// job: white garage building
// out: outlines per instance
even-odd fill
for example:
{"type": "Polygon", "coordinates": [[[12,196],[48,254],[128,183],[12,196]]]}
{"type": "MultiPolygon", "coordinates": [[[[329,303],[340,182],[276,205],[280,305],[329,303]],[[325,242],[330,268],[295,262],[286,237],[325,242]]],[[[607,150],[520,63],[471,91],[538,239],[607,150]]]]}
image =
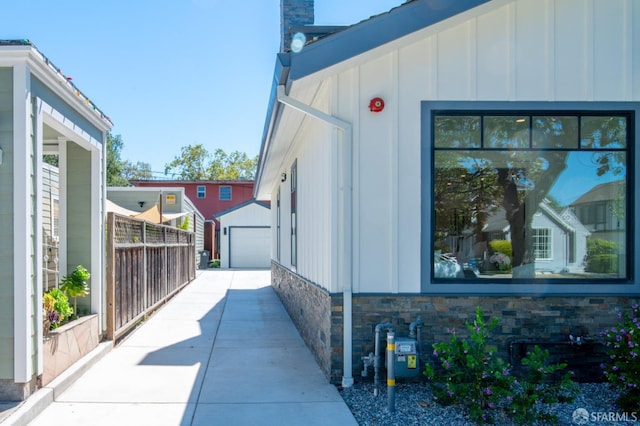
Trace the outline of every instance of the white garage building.
{"type": "Polygon", "coordinates": [[[251,200],[224,211],[216,214],[216,218],[220,223],[220,259],[222,268],[269,268],[271,264],[271,236],[270,207],[268,203],[251,200]]]}

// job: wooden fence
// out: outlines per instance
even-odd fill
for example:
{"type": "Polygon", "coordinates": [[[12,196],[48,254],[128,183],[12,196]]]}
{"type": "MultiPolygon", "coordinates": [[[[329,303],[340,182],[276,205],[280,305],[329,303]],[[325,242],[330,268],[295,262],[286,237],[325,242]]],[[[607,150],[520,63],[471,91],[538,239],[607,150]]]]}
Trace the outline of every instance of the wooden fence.
{"type": "Polygon", "coordinates": [[[137,324],[143,317],[163,303],[188,283],[195,278],[196,270],[195,233],[152,223],[108,212],[107,219],[107,338],[115,341],[137,324]]]}

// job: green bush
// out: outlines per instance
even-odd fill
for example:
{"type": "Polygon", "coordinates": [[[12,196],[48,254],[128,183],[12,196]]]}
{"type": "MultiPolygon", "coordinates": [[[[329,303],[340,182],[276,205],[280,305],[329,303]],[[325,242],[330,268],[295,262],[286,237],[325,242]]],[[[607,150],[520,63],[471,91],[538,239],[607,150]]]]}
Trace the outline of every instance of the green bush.
{"type": "Polygon", "coordinates": [[[640,308],[639,304],[633,304],[631,313],[625,312],[617,314],[620,320],[614,327],[604,330],[601,334],[609,348],[609,361],[601,365],[611,386],[619,392],[616,403],[619,407],[630,412],[640,412],[640,308]]]}
{"type": "Polygon", "coordinates": [[[513,380],[508,365],[501,359],[495,355],[496,349],[488,344],[489,333],[498,325],[498,319],[494,318],[487,324],[483,321],[481,308],[477,307],[476,312],[476,318],[472,325],[467,321],[465,325],[470,335],[469,340],[459,338],[455,330],[451,330],[451,336],[449,342],[437,343],[433,345],[433,355],[439,363],[442,371],[437,372],[431,364],[426,364],[424,374],[428,377],[431,388],[437,402],[443,405],[450,405],[455,404],[462,405],[469,413],[472,420],[477,423],[492,423],[500,401],[508,396],[510,387],[513,380]]]}
{"type": "Polygon", "coordinates": [[[618,258],[617,254],[597,254],[599,255],[588,256],[586,262],[586,270],[590,272],[603,273],[616,273],[618,270],[618,258]]]}
{"type": "Polygon", "coordinates": [[[587,251],[590,257],[591,256],[607,254],[618,254],[618,246],[616,242],[602,239],[598,238],[587,238],[587,251]]]}
{"type": "Polygon", "coordinates": [[[77,302],[76,304],[77,297],[83,297],[89,294],[89,285],[87,281],[90,277],[90,273],[82,265],[78,265],[71,274],[64,276],[60,284],[60,289],[69,297],[73,298],[74,302],[74,312],[77,312],[77,302]]]}
{"type": "Polygon", "coordinates": [[[555,373],[565,369],[567,365],[566,363],[548,365],[549,350],[543,350],[536,344],[532,352],[528,352],[521,362],[527,369],[524,377],[520,380],[515,380],[512,384],[512,394],[507,398],[508,404],[506,405],[507,413],[519,424],[526,424],[533,419],[554,424],[558,423],[558,415],[544,411],[549,404],[572,402],[578,391],[578,386],[572,381],[572,372],[565,372],[557,383],[553,382],[551,378],[555,373]]]}
{"type": "Polygon", "coordinates": [[[493,253],[501,253],[507,256],[512,257],[512,245],[511,241],[505,240],[494,240],[489,242],[489,247],[493,253]]]}
{"type": "Polygon", "coordinates": [[[220,260],[218,259],[213,260],[209,261],[208,267],[213,268],[220,268],[220,260]]]}
{"type": "Polygon", "coordinates": [[[554,383],[551,379],[552,375],[566,368],[566,364],[548,365],[549,351],[543,351],[537,346],[521,360],[526,371],[522,378],[515,378],[510,371],[510,365],[497,356],[495,347],[488,344],[489,333],[498,325],[499,319],[494,317],[487,325],[483,319],[479,306],[476,310],[476,318],[473,324],[465,323],[469,335],[469,339],[461,339],[453,329],[449,342],[435,343],[433,355],[439,365],[437,370],[432,364],[427,364],[424,371],[437,402],[444,405],[461,405],[469,414],[473,421],[480,424],[493,423],[499,413],[510,417],[519,424],[535,424],[539,422],[558,422],[557,416],[548,411],[549,404],[572,401],[578,390],[571,378],[571,373],[565,373],[559,382],[554,383]]]}
{"type": "Polygon", "coordinates": [[[58,288],[53,288],[44,294],[43,300],[43,304],[45,320],[49,321],[51,329],[55,329],[65,322],[73,314],[74,310],[69,304],[68,297],[63,291],[58,288]]]}

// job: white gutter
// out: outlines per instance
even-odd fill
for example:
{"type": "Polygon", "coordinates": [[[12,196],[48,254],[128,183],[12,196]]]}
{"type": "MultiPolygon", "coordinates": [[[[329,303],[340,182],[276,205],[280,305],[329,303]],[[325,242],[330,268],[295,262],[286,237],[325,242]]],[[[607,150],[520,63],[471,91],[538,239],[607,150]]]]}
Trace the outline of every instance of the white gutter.
{"type": "Polygon", "coordinates": [[[343,138],[342,155],[338,155],[340,159],[338,166],[338,185],[340,193],[338,205],[339,212],[338,239],[338,255],[337,259],[338,277],[342,284],[343,298],[343,370],[342,387],[349,387],[353,385],[354,381],[352,374],[352,232],[352,169],[351,165],[352,149],[352,124],[325,113],[288,96],[283,85],[277,85],[277,100],[281,103],[342,130],[343,138]]]}

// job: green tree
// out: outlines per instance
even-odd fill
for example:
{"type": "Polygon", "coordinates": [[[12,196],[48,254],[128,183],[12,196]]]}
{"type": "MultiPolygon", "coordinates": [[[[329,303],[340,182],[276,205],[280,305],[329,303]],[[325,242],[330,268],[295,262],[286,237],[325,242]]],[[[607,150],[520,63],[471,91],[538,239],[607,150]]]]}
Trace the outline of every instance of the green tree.
{"type": "Polygon", "coordinates": [[[165,165],[165,175],[170,174],[176,177],[180,180],[208,180],[207,171],[210,160],[211,154],[206,150],[202,144],[195,145],[189,145],[181,148],[181,154],[175,157],[173,161],[165,165]]]}
{"type": "Polygon", "coordinates": [[[203,145],[199,144],[195,145],[189,145],[181,148],[181,154],[175,157],[173,161],[165,165],[165,174],[170,174],[180,180],[250,180],[254,179],[258,157],[250,158],[244,153],[237,151],[227,153],[223,150],[219,148],[212,154],[205,149],[203,145]]]}
{"type": "Polygon", "coordinates": [[[141,162],[139,161],[134,164],[134,163],[128,160],[124,160],[121,165],[122,175],[127,181],[136,180],[151,180],[153,177],[150,164],[145,162],[141,162]]]}
{"type": "Polygon", "coordinates": [[[123,175],[123,162],[121,159],[121,152],[124,144],[120,135],[112,135],[111,133],[107,133],[107,163],[106,178],[107,186],[130,186],[129,182],[123,175]]]}
{"type": "Polygon", "coordinates": [[[208,169],[208,175],[210,180],[253,180],[257,163],[257,156],[251,160],[246,153],[235,151],[228,154],[223,149],[216,149],[213,155],[213,159],[208,169]]]}

